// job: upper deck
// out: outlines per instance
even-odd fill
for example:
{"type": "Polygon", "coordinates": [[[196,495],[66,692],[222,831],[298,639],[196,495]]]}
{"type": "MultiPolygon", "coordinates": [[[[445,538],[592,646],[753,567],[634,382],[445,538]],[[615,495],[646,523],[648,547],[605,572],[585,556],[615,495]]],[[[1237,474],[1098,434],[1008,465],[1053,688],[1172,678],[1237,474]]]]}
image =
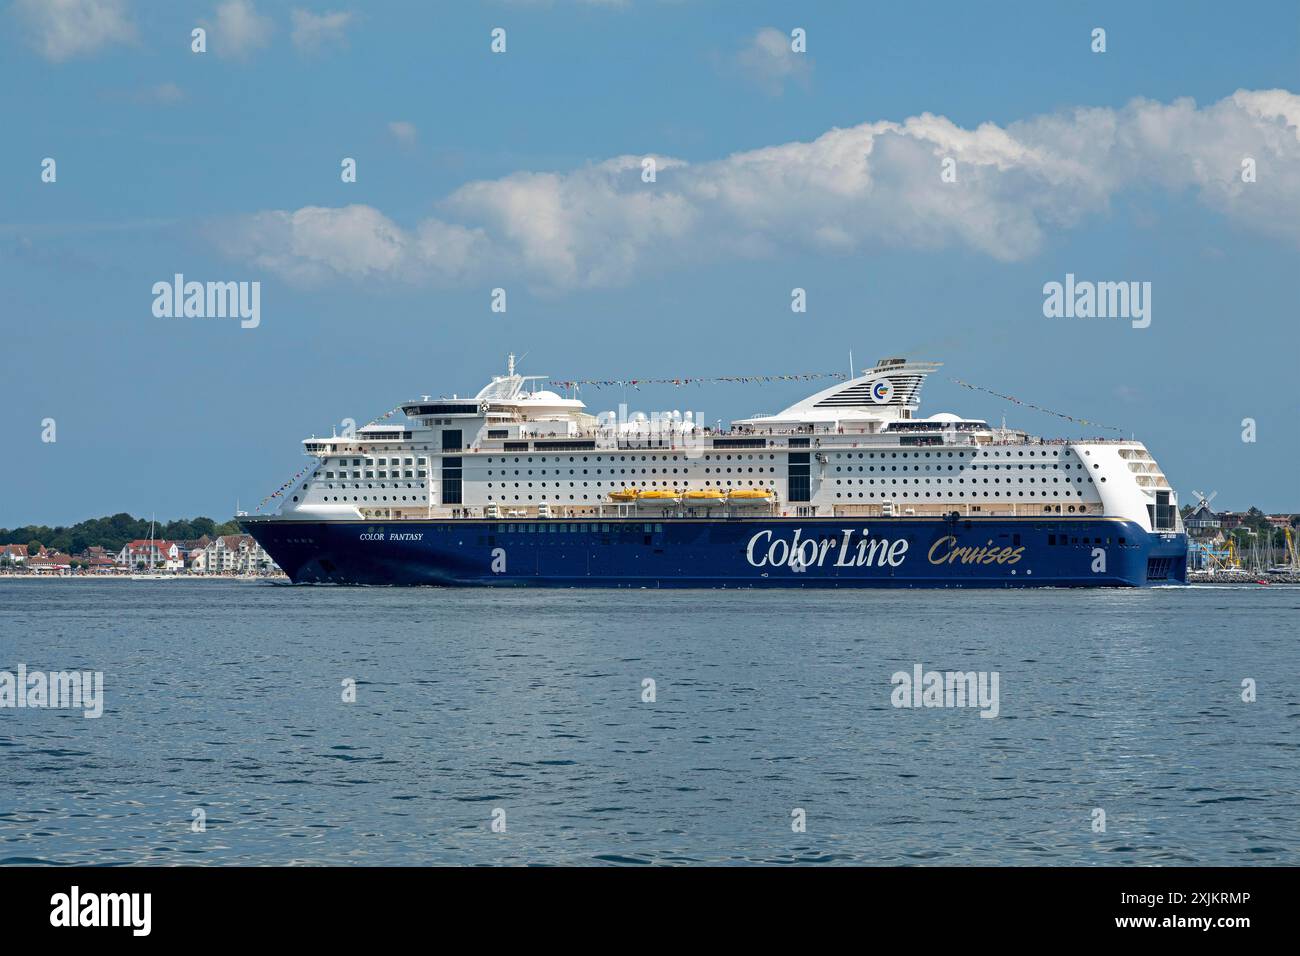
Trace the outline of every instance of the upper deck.
{"type": "Polygon", "coordinates": [[[1139,521],[1151,530],[1177,528],[1176,496],[1146,447],[1134,441],[1045,439],[951,414],[918,417],[921,385],[938,364],[885,360],[855,379],[838,383],[776,414],[738,420],[728,429],[711,429],[687,411],[628,416],[625,408],[592,416],[581,401],[530,385],[540,377],[499,376],[472,398],[423,398],[401,406],[410,424],[373,424],[348,435],[306,439],[303,446],[317,462],[285,497],[280,515],[292,517],[372,518],[608,516],[632,512],[657,517],[751,515],[761,508],[774,517],[990,515],[1111,515],[1139,521]]]}

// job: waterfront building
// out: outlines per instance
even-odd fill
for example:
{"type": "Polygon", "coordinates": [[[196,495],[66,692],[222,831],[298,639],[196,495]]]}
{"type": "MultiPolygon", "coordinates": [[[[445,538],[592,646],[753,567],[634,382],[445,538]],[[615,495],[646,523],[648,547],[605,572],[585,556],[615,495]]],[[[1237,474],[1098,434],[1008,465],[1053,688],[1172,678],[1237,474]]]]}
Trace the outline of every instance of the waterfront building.
{"type": "Polygon", "coordinates": [[[142,566],[147,570],[178,571],[184,567],[178,546],[173,542],[155,539],[138,539],[127,543],[119,553],[116,560],[119,567],[133,571],[142,566]]]}

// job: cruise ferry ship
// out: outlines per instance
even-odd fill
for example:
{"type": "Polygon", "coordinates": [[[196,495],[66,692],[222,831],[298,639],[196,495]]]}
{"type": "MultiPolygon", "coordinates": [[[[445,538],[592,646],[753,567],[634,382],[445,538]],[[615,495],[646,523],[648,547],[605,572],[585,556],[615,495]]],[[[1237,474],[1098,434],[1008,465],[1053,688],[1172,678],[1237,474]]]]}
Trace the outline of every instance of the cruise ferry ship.
{"type": "Polygon", "coordinates": [[[1137,441],[1044,439],[953,414],[919,415],[922,386],[940,364],[891,358],[771,415],[734,421],[727,430],[708,428],[689,413],[591,415],[582,401],[545,388],[546,377],[518,375],[512,355],[506,371],[471,397],[424,398],[401,405],[406,422],[372,424],[346,435],[303,440],[312,465],[284,492],[278,514],[238,519],[294,582],[365,585],[707,587],[915,587],[1138,586],[1185,583],[1187,542],[1173,489],[1146,447],[1137,441]]]}

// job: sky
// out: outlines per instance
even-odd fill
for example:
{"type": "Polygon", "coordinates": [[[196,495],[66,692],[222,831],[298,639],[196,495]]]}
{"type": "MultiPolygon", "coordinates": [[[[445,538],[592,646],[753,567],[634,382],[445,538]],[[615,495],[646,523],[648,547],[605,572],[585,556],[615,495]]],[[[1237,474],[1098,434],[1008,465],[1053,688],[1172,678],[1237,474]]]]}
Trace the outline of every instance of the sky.
{"type": "MultiPolygon", "coordinates": [[[[465,2],[0,0],[0,438],[0,527],[65,523],[123,511],[165,519],[250,510],[304,465],[300,442],[352,418],[360,424],[419,394],[473,394],[517,352],[523,374],[602,380],[834,372],[897,355],[945,363],[926,388],[921,414],[951,411],[1054,437],[1117,436],[956,384],[957,378],[1065,415],[1115,426],[1150,448],[1185,504],[1204,491],[1218,508],[1300,511],[1300,298],[1300,4],[1274,3],[818,3],[532,0],[465,2]],[[154,285],[180,274],[188,281],[259,283],[258,320],[156,315],[154,285]],[[1147,318],[1047,316],[1045,286],[1075,281],[1138,283],[1147,318]],[[807,311],[792,311],[793,289],[804,289],[807,311]],[[493,311],[493,289],[505,289],[506,312],[493,311]]],[[[584,388],[589,411],[692,409],[711,422],[780,410],[826,383],[584,388]]]]}

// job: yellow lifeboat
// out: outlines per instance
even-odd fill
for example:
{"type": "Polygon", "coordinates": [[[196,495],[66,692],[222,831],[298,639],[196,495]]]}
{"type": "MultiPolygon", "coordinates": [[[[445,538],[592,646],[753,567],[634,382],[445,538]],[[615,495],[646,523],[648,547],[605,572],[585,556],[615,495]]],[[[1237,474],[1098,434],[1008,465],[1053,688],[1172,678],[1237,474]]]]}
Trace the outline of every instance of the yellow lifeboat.
{"type": "Polygon", "coordinates": [[[720,490],[707,489],[705,490],[693,490],[685,492],[682,497],[683,503],[689,506],[700,506],[719,505],[723,503],[724,495],[720,490]]]}
{"type": "Polygon", "coordinates": [[[741,504],[750,503],[762,503],[769,502],[773,499],[772,491],[765,489],[737,489],[729,493],[728,498],[730,502],[741,504]]]}
{"type": "Polygon", "coordinates": [[[611,500],[622,502],[629,502],[637,500],[639,493],[636,489],[627,488],[618,491],[610,492],[609,496],[611,500]]]}
{"type": "Polygon", "coordinates": [[[638,498],[640,501],[663,502],[672,502],[677,500],[679,496],[677,492],[666,490],[650,490],[640,492],[638,498]]]}

